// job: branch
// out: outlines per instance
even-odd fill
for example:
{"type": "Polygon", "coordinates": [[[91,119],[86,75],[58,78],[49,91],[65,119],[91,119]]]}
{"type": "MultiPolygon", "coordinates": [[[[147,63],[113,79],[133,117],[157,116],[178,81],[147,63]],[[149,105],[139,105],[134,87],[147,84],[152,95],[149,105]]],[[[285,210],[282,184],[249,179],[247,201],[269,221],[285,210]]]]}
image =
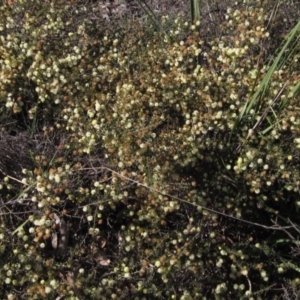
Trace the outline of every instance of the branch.
{"type": "Polygon", "coordinates": [[[294,226],[277,227],[279,226],[268,226],[261,224],[242,219],[235,217],[207,207],[192,203],[188,202],[188,201],[172,195],[165,193],[162,192],[154,188],[148,186],[142,183],[124,175],[122,175],[116,171],[110,168],[105,166],[100,166],[102,167],[86,168],[82,168],[78,170],[82,170],[101,169],[107,170],[113,173],[119,177],[134,183],[147,189],[152,192],[155,192],[183,203],[197,207],[199,207],[212,213],[219,215],[248,224],[260,227],[269,230],[280,230],[292,228],[294,226]]]}

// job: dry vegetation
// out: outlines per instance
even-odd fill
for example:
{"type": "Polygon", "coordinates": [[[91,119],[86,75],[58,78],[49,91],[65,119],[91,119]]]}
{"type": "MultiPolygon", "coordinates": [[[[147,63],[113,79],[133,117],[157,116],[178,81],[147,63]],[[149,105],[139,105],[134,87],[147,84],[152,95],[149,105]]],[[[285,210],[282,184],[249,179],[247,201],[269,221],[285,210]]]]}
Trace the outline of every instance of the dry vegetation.
{"type": "Polygon", "coordinates": [[[201,1],[201,21],[188,22],[188,7],[181,1],[149,1],[149,6],[158,17],[155,23],[135,1],[112,3],[85,0],[58,1],[15,0],[0,4],[0,265],[0,299],[224,299],[298,299],[300,281],[299,248],[300,123],[299,88],[300,71],[299,66],[299,9],[295,1],[287,1],[283,4],[257,1],[201,1]],[[283,52],[278,55],[293,28],[297,28],[283,52]]]}

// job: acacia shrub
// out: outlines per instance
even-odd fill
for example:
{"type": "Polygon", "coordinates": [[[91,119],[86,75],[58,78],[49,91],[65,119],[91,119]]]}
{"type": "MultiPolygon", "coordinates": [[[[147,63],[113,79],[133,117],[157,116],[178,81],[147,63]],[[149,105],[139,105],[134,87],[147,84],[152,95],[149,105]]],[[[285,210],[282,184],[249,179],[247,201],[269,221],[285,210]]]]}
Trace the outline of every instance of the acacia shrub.
{"type": "MultiPolygon", "coordinates": [[[[206,210],[202,206],[216,210],[236,218],[269,225],[278,214],[297,223],[297,216],[292,216],[292,210],[297,208],[298,168],[298,123],[297,97],[289,92],[299,79],[297,67],[293,64],[298,54],[274,74],[270,88],[262,100],[260,110],[251,112],[252,116],[243,119],[236,129],[235,124],[241,110],[254,93],[268,69],[264,56],[264,45],[272,42],[266,28],[269,17],[259,3],[253,2],[247,9],[229,8],[224,21],[217,25],[222,36],[202,36],[200,23],[190,24],[178,16],[171,29],[167,16],[160,21],[168,27],[168,38],[151,26],[133,22],[119,28],[102,27],[88,15],[92,13],[81,0],[74,6],[58,2],[41,4],[36,1],[20,1],[14,6],[2,5],[1,84],[1,116],[7,114],[13,118],[24,116],[32,139],[36,139],[44,145],[40,147],[33,143],[30,149],[33,167],[28,167],[13,178],[5,171],[1,184],[1,240],[3,263],[0,275],[4,282],[3,297],[13,294],[17,297],[50,298],[65,294],[70,300],[79,294],[82,298],[105,299],[132,298],[191,299],[259,296],[270,297],[281,293],[269,288],[273,283],[298,282],[296,256],[287,261],[278,241],[287,238],[284,232],[266,231],[206,210]],[[286,82],[286,87],[273,107],[277,117],[271,132],[265,135],[257,134],[268,126],[273,116],[270,112],[253,135],[248,133],[286,82]],[[68,224],[69,237],[65,255],[58,254],[51,240],[60,233],[63,223],[68,224]],[[286,98],[289,104],[281,108],[286,98]],[[65,43],[58,43],[58,35],[65,43]],[[290,204],[291,211],[284,209],[290,204]]],[[[93,7],[95,13],[102,13],[93,7]]]]}

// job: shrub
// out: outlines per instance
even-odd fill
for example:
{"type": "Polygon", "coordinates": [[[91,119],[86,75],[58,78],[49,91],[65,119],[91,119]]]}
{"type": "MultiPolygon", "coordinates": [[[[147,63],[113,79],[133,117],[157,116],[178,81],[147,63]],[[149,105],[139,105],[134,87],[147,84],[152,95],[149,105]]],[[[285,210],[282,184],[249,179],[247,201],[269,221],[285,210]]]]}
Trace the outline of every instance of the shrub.
{"type": "Polygon", "coordinates": [[[153,25],[133,20],[108,22],[103,20],[104,8],[94,3],[79,1],[67,6],[63,1],[47,3],[31,0],[1,5],[1,27],[0,93],[3,104],[0,109],[3,130],[0,146],[7,140],[13,145],[1,154],[1,265],[0,278],[6,284],[0,289],[2,297],[37,299],[65,296],[69,299],[182,299],[278,297],[299,285],[297,222],[299,174],[299,117],[297,86],[299,81],[298,54],[293,43],[286,49],[291,55],[281,57],[262,93],[260,84],[268,74],[272,40],[279,40],[268,27],[270,17],[260,4],[254,1],[244,7],[238,3],[227,9],[223,20],[209,30],[219,34],[205,36],[201,22],[188,23],[180,15],[170,22],[170,16],[161,16],[161,31],[153,25]],[[8,166],[13,163],[13,173],[8,166]]]}

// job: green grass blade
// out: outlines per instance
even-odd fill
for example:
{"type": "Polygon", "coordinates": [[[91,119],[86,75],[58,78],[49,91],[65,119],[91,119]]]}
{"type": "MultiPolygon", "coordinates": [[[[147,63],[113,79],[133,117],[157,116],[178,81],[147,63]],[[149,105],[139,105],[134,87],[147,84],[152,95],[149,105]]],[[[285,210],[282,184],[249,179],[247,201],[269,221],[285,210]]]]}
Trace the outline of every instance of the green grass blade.
{"type": "Polygon", "coordinates": [[[191,13],[192,23],[193,23],[198,20],[200,20],[200,11],[199,0],[192,0],[190,1],[191,5],[191,13]]]}
{"type": "MultiPolygon", "coordinates": [[[[255,93],[250,101],[247,105],[246,111],[247,115],[252,108],[260,93],[262,98],[263,97],[270,83],[271,79],[272,76],[274,72],[278,67],[278,66],[282,67],[282,66],[286,61],[288,59],[286,59],[282,61],[282,58],[285,52],[291,43],[298,32],[300,28],[300,21],[299,21],[296,26],[292,29],[287,38],[286,42],[279,53],[275,59],[274,63],[272,65],[264,78],[261,83],[258,89],[255,93]]],[[[295,45],[291,51],[295,51],[296,45],[295,45]]]]}
{"type": "Polygon", "coordinates": [[[29,219],[28,219],[20,225],[13,231],[12,235],[16,235],[15,234],[22,231],[25,224],[26,225],[28,223],[29,219]]]}
{"type": "MultiPolygon", "coordinates": [[[[299,36],[295,37],[299,34],[300,26],[300,20],[296,25],[290,32],[287,37],[285,42],[279,53],[270,67],[267,73],[261,82],[258,88],[250,100],[245,104],[240,113],[233,127],[232,132],[236,130],[239,125],[241,121],[245,116],[249,115],[250,110],[253,109],[257,112],[259,111],[262,104],[262,100],[268,89],[270,85],[271,79],[276,69],[280,69],[297,49],[299,42],[299,36]],[[290,49],[288,55],[285,55],[286,51],[289,46],[291,46],[291,51],[290,49]]],[[[300,89],[300,84],[298,84],[293,88],[296,92],[300,89]]]]}
{"type": "Polygon", "coordinates": [[[299,92],[300,88],[300,82],[299,82],[292,88],[291,92],[294,96],[295,95],[299,92]]]}
{"type": "Polygon", "coordinates": [[[137,0],[138,3],[141,8],[143,9],[147,16],[148,16],[155,27],[164,34],[167,40],[168,41],[169,41],[169,37],[167,33],[165,32],[160,23],[158,19],[153,11],[150,7],[146,2],[145,0],[144,1],[140,0],[137,0]]]}

